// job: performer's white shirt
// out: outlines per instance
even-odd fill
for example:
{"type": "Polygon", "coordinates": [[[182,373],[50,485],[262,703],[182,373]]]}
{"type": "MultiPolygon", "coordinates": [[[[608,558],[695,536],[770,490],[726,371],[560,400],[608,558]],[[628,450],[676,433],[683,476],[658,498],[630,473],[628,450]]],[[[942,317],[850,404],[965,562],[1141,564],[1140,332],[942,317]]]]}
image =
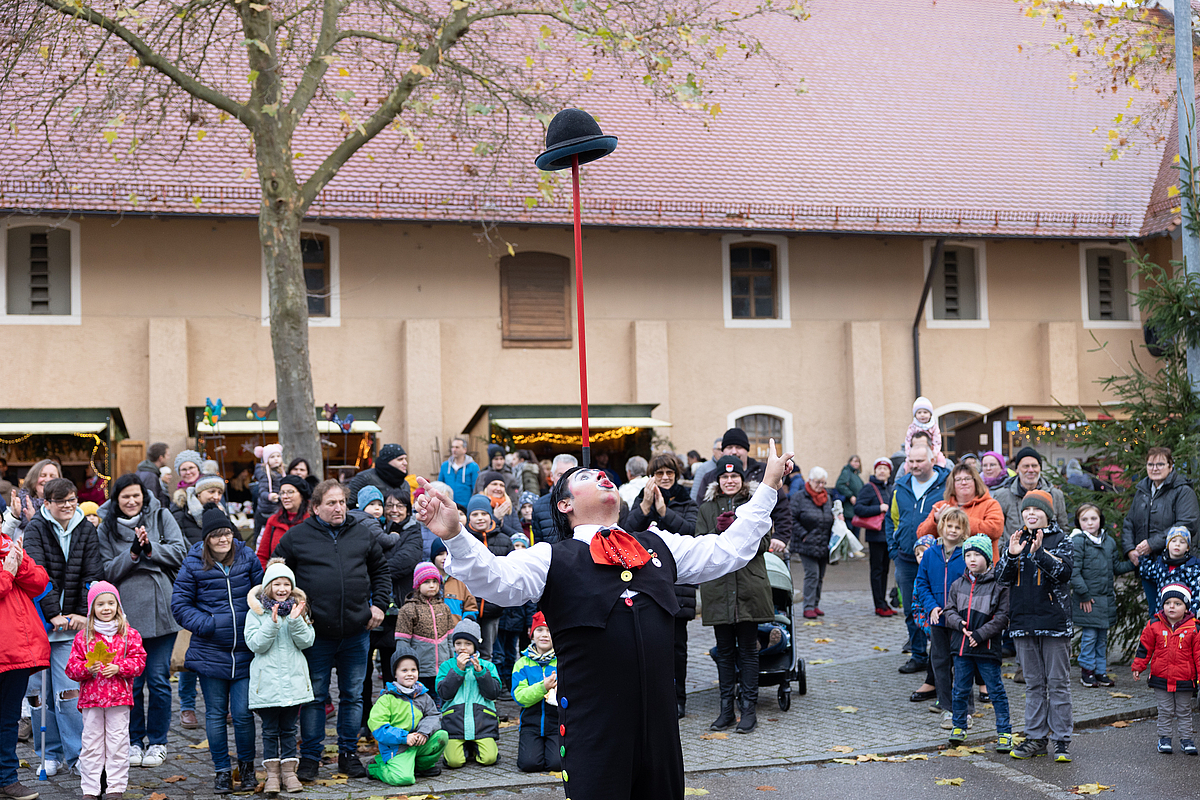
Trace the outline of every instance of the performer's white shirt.
{"type": "MultiPolygon", "coordinates": [[[[540,542],[528,548],[497,557],[476,537],[464,529],[460,534],[446,541],[449,556],[444,566],[447,573],[463,581],[471,593],[484,600],[505,607],[519,606],[530,600],[539,600],[544,590],[552,554],[550,543],[540,542]]],[[[755,557],[762,538],[772,527],[771,512],[776,505],[777,491],[762,483],[750,499],[736,510],[736,519],[724,533],[698,536],[684,536],[651,528],[664,542],[676,562],[678,583],[699,584],[740,569],[755,557]]],[[[588,545],[602,525],[577,525],[572,536],[588,545]]]]}

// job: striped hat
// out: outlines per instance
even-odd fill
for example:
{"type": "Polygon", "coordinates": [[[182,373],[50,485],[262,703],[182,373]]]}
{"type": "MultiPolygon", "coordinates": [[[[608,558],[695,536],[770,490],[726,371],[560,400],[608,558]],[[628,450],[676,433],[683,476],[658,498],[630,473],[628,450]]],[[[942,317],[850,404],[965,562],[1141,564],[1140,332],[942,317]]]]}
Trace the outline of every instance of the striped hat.
{"type": "Polygon", "coordinates": [[[977,534],[969,537],[964,541],[963,546],[964,555],[969,552],[977,552],[985,557],[989,565],[992,563],[993,553],[993,545],[991,540],[988,536],[981,534],[977,534]]]}
{"type": "Polygon", "coordinates": [[[1160,593],[1160,600],[1164,605],[1167,600],[1172,598],[1180,600],[1186,606],[1190,606],[1192,601],[1192,592],[1187,586],[1181,583],[1176,582],[1165,585],[1160,593]]]}
{"type": "Polygon", "coordinates": [[[432,562],[420,562],[415,568],[413,576],[413,589],[417,590],[424,581],[431,580],[438,581],[440,586],[441,580],[441,576],[436,566],[432,562]]]}

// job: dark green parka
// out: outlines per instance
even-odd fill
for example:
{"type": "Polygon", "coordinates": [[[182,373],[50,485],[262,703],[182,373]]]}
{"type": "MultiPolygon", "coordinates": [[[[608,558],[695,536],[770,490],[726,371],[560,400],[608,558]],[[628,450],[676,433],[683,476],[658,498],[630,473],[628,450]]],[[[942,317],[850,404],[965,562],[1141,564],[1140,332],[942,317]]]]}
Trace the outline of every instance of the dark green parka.
{"type": "MultiPolygon", "coordinates": [[[[756,555],[746,566],[732,573],[700,585],[702,621],[705,626],[732,624],[739,622],[768,622],[774,620],[774,610],[764,554],[768,551],[773,529],[763,536],[756,555]]],[[[753,481],[745,484],[736,495],[721,495],[718,482],[714,481],[707,489],[704,501],[699,508],[696,525],[697,536],[719,532],[717,520],[723,512],[734,511],[748,501],[759,484],[753,481]]]]}

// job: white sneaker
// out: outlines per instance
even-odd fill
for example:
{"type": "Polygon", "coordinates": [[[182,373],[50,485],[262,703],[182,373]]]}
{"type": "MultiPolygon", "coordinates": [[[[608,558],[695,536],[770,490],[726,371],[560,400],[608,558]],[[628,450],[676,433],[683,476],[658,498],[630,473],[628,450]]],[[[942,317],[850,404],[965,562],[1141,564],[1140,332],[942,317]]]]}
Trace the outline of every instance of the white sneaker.
{"type": "Polygon", "coordinates": [[[150,745],[143,754],[140,766],[149,768],[161,766],[164,762],[166,758],[166,749],[164,745],[150,745]]]}
{"type": "Polygon", "coordinates": [[[951,711],[945,711],[942,716],[941,727],[948,730],[953,728],[953,715],[951,711]]]}
{"type": "Polygon", "coordinates": [[[142,748],[137,745],[131,745],[129,752],[129,766],[142,766],[144,755],[142,748]]]}
{"type": "Polygon", "coordinates": [[[56,776],[61,766],[60,762],[50,759],[44,759],[44,760],[40,768],[44,770],[47,777],[51,777],[56,776]]]}

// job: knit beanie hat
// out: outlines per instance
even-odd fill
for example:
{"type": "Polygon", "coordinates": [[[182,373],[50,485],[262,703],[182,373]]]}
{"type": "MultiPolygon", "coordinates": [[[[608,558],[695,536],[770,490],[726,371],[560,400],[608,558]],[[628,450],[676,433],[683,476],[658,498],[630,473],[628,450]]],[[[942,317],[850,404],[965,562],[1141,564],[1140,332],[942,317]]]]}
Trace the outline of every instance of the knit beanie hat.
{"type": "Polygon", "coordinates": [[[222,476],[214,474],[203,474],[194,485],[195,492],[198,493],[202,490],[212,488],[218,488],[224,491],[226,486],[225,482],[222,476]]]}
{"type": "Polygon", "coordinates": [[[101,580],[93,582],[90,586],[87,596],[87,605],[89,613],[96,598],[101,594],[108,593],[112,594],[116,597],[119,608],[121,600],[119,591],[115,585],[106,581],[101,580]]]}
{"type": "Polygon", "coordinates": [[[379,489],[372,485],[366,485],[359,489],[356,501],[356,507],[363,510],[369,503],[377,501],[382,505],[383,503],[383,496],[379,489]]]}
{"type": "Polygon", "coordinates": [[[1005,470],[1007,466],[1007,462],[1004,456],[1000,453],[996,451],[986,451],[980,457],[980,462],[985,457],[990,455],[997,460],[1002,470],[1005,470]]]}
{"type": "Polygon", "coordinates": [[[538,495],[529,491],[522,491],[518,497],[518,509],[526,504],[532,505],[538,500],[538,495]]]}
{"type": "Polygon", "coordinates": [[[988,536],[981,534],[977,534],[969,537],[964,541],[963,546],[964,555],[969,552],[977,552],[984,556],[990,566],[991,565],[993,556],[993,545],[991,540],[988,536]]]}
{"type": "Polygon", "coordinates": [[[275,453],[282,455],[282,446],[278,443],[274,443],[264,447],[262,446],[256,446],[254,449],[255,456],[261,459],[264,464],[266,464],[270,456],[275,453]]]}
{"type": "Polygon", "coordinates": [[[464,618],[456,624],[452,631],[450,639],[451,643],[459,639],[465,639],[471,642],[477,650],[481,647],[481,630],[479,625],[475,620],[468,618],[464,618]]]}
{"type": "Polygon", "coordinates": [[[98,515],[99,507],[95,502],[89,501],[85,501],[79,505],[79,509],[85,517],[91,515],[98,515]]]}
{"type": "Polygon", "coordinates": [[[914,544],[914,548],[923,546],[928,548],[936,545],[937,541],[937,538],[931,535],[924,535],[919,537],[914,544]]]}
{"type": "Polygon", "coordinates": [[[399,457],[406,455],[406,452],[401,445],[394,443],[382,445],[376,458],[376,461],[386,463],[399,457]]]}
{"type": "Polygon", "coordinates": [[[1052,496],[1048,492],[1041,490],[1030,490],[1023,498],[1020,505],[1020,511],[1033,507],[1041,510],[1047,515],[1047,520],[1054,519],[1053,500],[1052,496]]]}
{"type": "Polygon", "coordinates": [[[503,485],[505,478],[503,474],[494,470],[488,469],[480,472],[477,484],[481,489],[485,488],[491,483],[495,481],[500,481],[503,485]]]}
{"type": "Polygon", "coordinates": [[[207,503],[202,513],[202,536],[206,539],[212,533],[225,529],[236,531],[236,526],[224,511],[216,503],[207,503]]]}
{"type": "Polygon", "coordinates": [[[523,533],[515,533],[510,536],[511,541],[514,546],[519,543],[524,545],[527,549],[530,545],[529,537],[523,533]]]}
{"type": "Polygon", "coordinates": [[[489,462],[497,456],[504,456],[504,450],[502,446],[498,444],[493,443],[488,445],[487,450],[489,462]]]}
{"type": "Polygon", "coordinates": [[[264,588],[268,586],[277,578],[287,578],[295,589],[296,582],[294,573],[286,564],[282,559],[277,559],[273,558],[268,561],[267,566],[262,579],[262,585],[264,588]]]}
{"type": "Polygon", "coordinates": [[[893,470],[894,466],[890,458],[886,457],[880,457],[875,460],[872,465],[872,473],[879,465],[883,464],[887,466],[889,470],[893,470]]]}
{"type": "Polygon", "coordinates": [[[1177,525],[1168,529],[1166,536],[1166,540],[1168,544],[1174,538],[1179,537],[1183,538],[1190,550],[1191,535],[1189,529],[1185,526],[1177,525]]]}
{"type": "Polygon", "coordinates": [[[912,411],[914,418],[917,411],[923,409],[928,411],[932,417],[933,411],[933,407],[931,401],[927,398],[923,396],[920,396],[913,402],[912,411]]]}
{"type": "Polygon", "coordinates": [[[534,632],[541,627],[548,627],[543,611],[539,611],[534,614],[529,633],[531,639],[534,632]]]}
{"type": "Polygon", "coordinates": [[[200,453],[194,450],[183,450],[177,454],[174,460],[174,473],[178,476],[181,465],[189,462],[195,464],[198,470],[202,467],[204,460],[200,453]]]}
{"type": "Polygon", "coordinates": [[[434,561],[439,554],[446,551],[447,547],[443,539],[436,536],[430,543],[430,553],[429,558],[430,562],[434,561]]]}
{"type": "Polygon", "coordinates": [[[441,576],[436,566],[432,562],[425,561],[420,563],[415,567],[413,577],[413,589],[417,591],[422,583],[428,580],[434,580],[441,584],[441,576]]]}
{"type": "Polygon", "coordinates": [[[306,479],[296,475],[288,475],[280,480],[280,485],[289,485],[296,489],[305,500],[310,499],[313,487],[306,479]]]}
{"type": "Polygon", "coordinates": [[[723,435],[721,445],[722,449],[734,445],[740,446],[748,451],[750,448],[748,436],[744,430],[735,427],[727,430],[723,435]]]}
{"type": "Polygon", "coordinates": [[[716,462],[715,469],[716,477],[726,474],[735,473],[744,478],[745,476],[745,471],[740,458],[733,456],[724,456],[716,462]]]}
{"type": "Polygon", "coordinates": [[[402,640],[398,640],[390,662],[391,672],[392,679],[394,679],[398,664],[403,659],[410,659],[415,663],[420,671],[420,661],[418,656],[414,649],[402,640]]]}
{"type": "Polygon", "coordinates": [[[1012,462],[1014,467],[1018,467],[1023,459],[1030,457],[1037,459],[1040,463],[1042,459],[1039,453],[1032,447],[1027,446],[1018,451],[1012,462]]]}
{"type": "Polygon", "coordinates": [[[1160,603],[1165,604],[1166,600],[1174,598],[1183,602],[1185,606],[1190,606],[1192,599],[1192,591],[1184,584],[1175,582],[1165,585],[1160,593],[1160,603]]]}
{"type": "Polygon", "coordinates": [[[492,511],[492,506],[489,498],[481,494],[476,494],[471,497],[467,506],[467,510],[468,518],[471,513],[478,511],[483,511],[491,515],[492,511]]]}

